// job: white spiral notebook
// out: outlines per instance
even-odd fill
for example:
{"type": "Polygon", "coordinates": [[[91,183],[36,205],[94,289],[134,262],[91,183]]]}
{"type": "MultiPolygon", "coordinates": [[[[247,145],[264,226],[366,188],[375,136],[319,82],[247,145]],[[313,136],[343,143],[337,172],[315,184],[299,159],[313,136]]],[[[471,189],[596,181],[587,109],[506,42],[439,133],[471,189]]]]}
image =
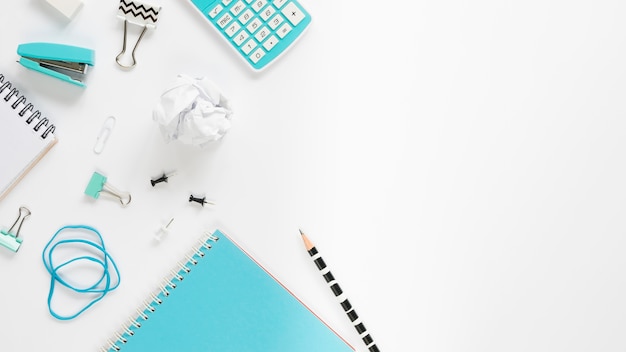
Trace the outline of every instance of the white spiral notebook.
{"type": "Polygon", "coordinates": [[[54,135],[55,126],[38,110],[28,100],[4,75],[0,74],[0,166],[0,200],[4,198],[8,192],[16,186],[19,182],[47,153],[58,141],[54,135]]]}

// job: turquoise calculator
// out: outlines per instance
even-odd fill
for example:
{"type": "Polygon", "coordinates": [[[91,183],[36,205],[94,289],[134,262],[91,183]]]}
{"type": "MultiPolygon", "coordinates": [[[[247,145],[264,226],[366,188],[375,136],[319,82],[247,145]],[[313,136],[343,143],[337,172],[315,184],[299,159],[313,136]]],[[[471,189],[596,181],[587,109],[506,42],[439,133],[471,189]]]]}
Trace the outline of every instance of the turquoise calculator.
{"type": "Polygon", "coordinates": [[[203,16],[228,42],[247,63],[255,70],[261,70],[275,61],[292,46],[308,27],[311,21],[311,16],[297,0],[190,0],[203,16]]]}

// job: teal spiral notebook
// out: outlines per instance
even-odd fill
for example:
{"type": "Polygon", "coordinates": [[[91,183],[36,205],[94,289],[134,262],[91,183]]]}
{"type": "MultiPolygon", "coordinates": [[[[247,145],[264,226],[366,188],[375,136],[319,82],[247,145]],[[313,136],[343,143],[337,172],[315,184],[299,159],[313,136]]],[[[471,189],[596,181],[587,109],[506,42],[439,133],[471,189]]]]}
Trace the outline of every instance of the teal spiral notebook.
{"type": "Polygon", "coordinates": [[[347,343],[224,233],[217,230],[212,234],[203,238],[198,247],[193,249],[171,278],[167,279],[130,321],[108,341],[104,351],[143,352],[175,351],[230,352],[309,352],[330,351],[334,352],[355,351],[347,343]]]}

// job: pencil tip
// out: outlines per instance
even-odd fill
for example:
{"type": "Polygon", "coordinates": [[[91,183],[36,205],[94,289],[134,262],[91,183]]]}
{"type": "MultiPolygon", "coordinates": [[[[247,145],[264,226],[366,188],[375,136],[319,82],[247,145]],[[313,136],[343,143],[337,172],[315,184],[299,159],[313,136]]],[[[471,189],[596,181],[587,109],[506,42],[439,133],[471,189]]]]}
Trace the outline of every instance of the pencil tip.
{"type": "Polygon", "coordinates": [[[304,233],[301,229],[299,229],[301,236],[302,239],[304,243],[305,247],[307,251],[312,249],[314,246],[312,242],[309,239],[304,233]]]}

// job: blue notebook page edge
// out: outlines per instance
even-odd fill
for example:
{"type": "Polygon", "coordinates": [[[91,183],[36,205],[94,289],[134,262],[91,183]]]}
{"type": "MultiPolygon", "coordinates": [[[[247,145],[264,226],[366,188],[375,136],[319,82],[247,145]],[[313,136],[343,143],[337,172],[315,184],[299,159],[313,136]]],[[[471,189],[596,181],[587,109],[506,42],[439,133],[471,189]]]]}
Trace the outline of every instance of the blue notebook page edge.
{"type": "MultiPolygon", "coordinates": [[[[296,351],[303,352],[326,351],[354,351],[354,349],[279,281],[225,234],[218,230],[212,234],[220,239],[215,242],[203,241],[212,245],[211,249],[194,250],[193,259],[186,262],[189,272],[181,268],[171,280],[177,288],[168,288],[169,296],[161,289],[135,319],[136,323],[125,326],[115,344],[122,352],[186,350],[207,352],[216,351],[225,352],[296,351]]],[[[112,347],[108,351],[118,351],[112,347]]]]}

